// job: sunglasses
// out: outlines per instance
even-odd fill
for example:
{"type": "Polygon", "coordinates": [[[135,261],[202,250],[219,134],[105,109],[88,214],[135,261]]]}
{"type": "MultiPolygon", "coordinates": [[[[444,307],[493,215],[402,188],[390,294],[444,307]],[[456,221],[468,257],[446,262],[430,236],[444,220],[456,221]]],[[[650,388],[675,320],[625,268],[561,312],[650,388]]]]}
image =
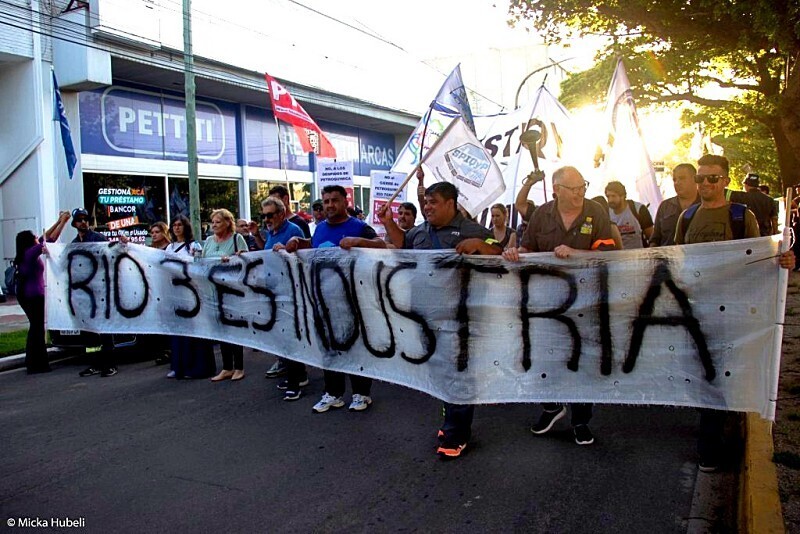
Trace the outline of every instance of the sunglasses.
{"type": "Polygon", "coordinates": [[[262,214],[262,220],[272,220],[272,219],[276,214],[276,212],[270,212],[268,213],[262,214]]]}
{"type": "Polygon", "coordinates": [[[323,207],[321,206],[315,206],[311,209],[313,209],[313,211],[323,211],[323,207]]]}
{"type": "Polygon", "coordinates": [[[726,177],[722,175],[708,174],[703,175],[697,174],[694,179],[696,184],[702,184],[706,179],[709,184],[714,184],[718,183],[720,179],[724,178],[726,177]]]}
{"type": "Polygon", "coordinates": [[[79,218],[74,218],[74,221],[75,223],[88,222],[88,218],[82,217],[77,217],[79,218]]]}

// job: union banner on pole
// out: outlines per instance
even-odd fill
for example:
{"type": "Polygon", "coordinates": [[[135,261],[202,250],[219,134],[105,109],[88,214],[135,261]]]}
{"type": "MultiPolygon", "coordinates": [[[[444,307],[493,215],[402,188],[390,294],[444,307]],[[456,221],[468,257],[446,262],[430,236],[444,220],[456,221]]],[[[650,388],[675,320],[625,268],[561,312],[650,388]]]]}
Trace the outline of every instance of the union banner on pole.
{"type": "Polygon", "coordinates": [[[293,126],[305,153],[315,152],[319,157],[336,158],[336,150],[313,119],[284,87],[268,74],[264,73],[267,84],[274,114],[276,118],[288,123],[293,126]]]}
{"type": "Polygon", "coordinates": [[[506,189],[502,173],[497,164],[466,124],[460,116],[450,124],[437,142],[424,156],[422,161],[432,172],[435,180],[453,183],[458,189],[458,203],[474,217],[491,205],[506,189]]]}

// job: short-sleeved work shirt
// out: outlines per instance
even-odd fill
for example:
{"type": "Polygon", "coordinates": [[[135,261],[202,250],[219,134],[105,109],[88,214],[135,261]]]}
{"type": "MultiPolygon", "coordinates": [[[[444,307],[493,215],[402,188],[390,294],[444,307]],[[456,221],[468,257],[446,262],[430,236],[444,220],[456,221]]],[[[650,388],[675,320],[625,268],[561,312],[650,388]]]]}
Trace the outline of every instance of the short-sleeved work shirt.
{"type": "Polygon", "coordinates": [[[598,203],[585,198],[582,211],[569,228],[565,228],[561,216],[557,210],[557,198],[537,208],[522,238],[520,246],[532,252],[542,252],[553,251],[558,245],[565,245],[575,249],[584,250],[613,250],[615,246],[611,233],[611,226],[607,210],[598,203]]]}
{"type": "Polygon", "coordinates": [[[453,249],[460,243],[466,239],[473,238],[478,238],[485,241],[490,240],[496,242],[490,230],[473,221],[466,218],[460,213],[456,213],[455,217],[447,224],[438,228],[433,227],[426,221],[410,230],[405,234],[404,249],[416,249],[420,250],[435,249],[453,249]]]}

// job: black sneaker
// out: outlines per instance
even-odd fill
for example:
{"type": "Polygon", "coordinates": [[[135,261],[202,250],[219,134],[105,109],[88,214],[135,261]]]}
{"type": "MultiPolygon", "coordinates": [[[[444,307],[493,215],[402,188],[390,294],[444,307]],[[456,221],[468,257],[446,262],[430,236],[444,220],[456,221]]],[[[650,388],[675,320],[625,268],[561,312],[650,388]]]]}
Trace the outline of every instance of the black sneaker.
{"type": "Polygon", "coordinates": [[[118,371],[116,367],[112,367],[108,369],[101,372],[100,375],[102,377],[110,377],[115,375],[119,372],[118,371]]]}
{"type": "Polygon", "coordinates": [[[287,389],[284,393],[283,400],[286,401],[293,401],[297,400],[302,396],[302,392],[298,389],[299,390],[289,390],[287,389]]]}
{"type": "Polygon", "coordinates": [[[594,441],[593,435],[587,424],[582,424],[580,425],[576,425],[573,430],[575,441],[578,445],[591,445],[594,441]]]}
{"type": "MultiPolygon", "coordinates": [[[[289,386],[289,382],[288,379],[284,379],[277,384],[277,388],[281,390],[287,390],[289,386]]],[[[304,387],[308,385],[309,381],[308,376],[305,376],[298,384],[299,387],[304,387]]]]}
{"type": "Polygon", "coordinates": [[[93,367],[88,367],[88,368],[80,372],[79,375],[81,377],[86,377],[96,375],[101,373],[101,371],[93,367]]]}
{"type": "Polygon", "coordinates": [[[566,415],[566,406],[561,406],[559,410],[554,412],[543,411],[538,422],[530,428],[531,432],[537,435],[544,434],[551,430],[555,422],[562,418],[566,415]]]}

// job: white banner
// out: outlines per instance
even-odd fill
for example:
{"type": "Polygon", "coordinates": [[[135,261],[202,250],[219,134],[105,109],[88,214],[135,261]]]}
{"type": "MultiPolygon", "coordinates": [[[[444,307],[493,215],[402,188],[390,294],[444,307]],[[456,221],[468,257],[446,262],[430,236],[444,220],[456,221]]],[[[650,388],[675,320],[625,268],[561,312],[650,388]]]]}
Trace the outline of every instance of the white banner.
{"type": "Polygon", "coordinates": [[[318,367],[363,375],[411,387],[452,403],[488,403],[549,401],[692,406],[754,412],[773,418],[780,348],[780,316],[785,288],[778,283],[777,244],[770,237],[730,242],[601,253],[581,253],[567,261],[548,253],[526,255],[520,263],[507,263],[499,257],[462,257],[450,251],[307,250],[295,255],[265,251],[242,254],[226,263],[210,259],[195,262],[146,247],[100,244],[48,245],[47,276],[47,321],[50,329],[189,335],[254,347],[318,367]]]}

